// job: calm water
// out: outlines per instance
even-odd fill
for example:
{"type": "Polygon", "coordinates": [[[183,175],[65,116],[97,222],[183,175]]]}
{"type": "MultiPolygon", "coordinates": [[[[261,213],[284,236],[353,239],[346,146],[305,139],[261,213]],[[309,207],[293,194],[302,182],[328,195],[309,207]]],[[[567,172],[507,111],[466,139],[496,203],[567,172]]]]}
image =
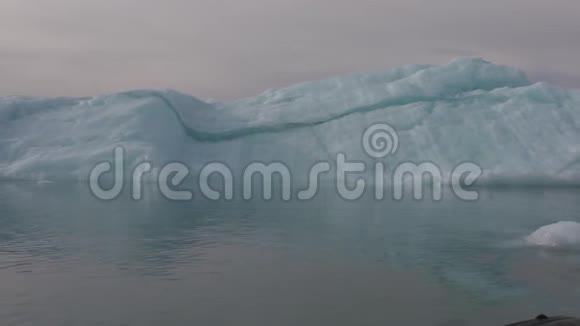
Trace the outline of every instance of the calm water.
{"type": "Polygon", "coordinates": [[[0,319],[2,325],[457,325],[497,325],[534,316],[539,313],[580,315],[580,253],[573,251],[552,251],[526,247],[520,240],[539,227],[560,220],[580,220],[580,192],[576,190],[487,190],[478,202],[462,202],[449,196],[441,202],[407,200],[402,202],[363,200],[347,203],[328,191],[310,202],[210,202],[199,200],[186,203],[173,203],[151,192],[144,201],[134,202],[127,195],[110,203],[93,199],[85,185],[51,185],[1,184],[0,189],[0,319]]]}

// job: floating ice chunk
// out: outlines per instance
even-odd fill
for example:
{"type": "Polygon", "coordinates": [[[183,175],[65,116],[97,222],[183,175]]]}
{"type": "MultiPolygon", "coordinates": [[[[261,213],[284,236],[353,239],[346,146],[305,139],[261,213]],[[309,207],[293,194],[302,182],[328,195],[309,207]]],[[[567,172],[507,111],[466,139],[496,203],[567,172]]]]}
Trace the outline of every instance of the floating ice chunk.
{"type": "Polygon", "coordinates": [[[567,248],[580,246],[580,223],[568,221],[561,221],[553,224],[541,227],[526,238],[527,243],[534,246],[553,247],[567,248]]]}

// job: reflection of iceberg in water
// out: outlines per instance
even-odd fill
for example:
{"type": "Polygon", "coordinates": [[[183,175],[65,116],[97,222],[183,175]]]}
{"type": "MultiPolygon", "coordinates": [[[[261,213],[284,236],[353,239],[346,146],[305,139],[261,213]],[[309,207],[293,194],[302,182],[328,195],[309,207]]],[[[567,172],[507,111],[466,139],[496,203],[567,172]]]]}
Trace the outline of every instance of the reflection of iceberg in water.
{"type": "Polygon", "coordinates": [[[360,138],[366,127],[377,121],[385,122],[396,128],[400,141],[399,151],[386,162],[390,167],[401,161],[432,161],[448,172],[461,162],[472,161],[482,166],[489,180],[508,182],[580,182],[580,93],[541,83],[533,84],[518,70],[489,63],[479,59],[462,59],[440,66],[415,65],[386,71],[304,83],[282,89],[271,90],[257,96],[226,103],[207,103],[189,96],[170,91],[137,91],[87,98],[57,98],[47,99],[12,97],[0,98],[0,179],[86,179],[91,167],[104,160],[111,160],[113,147],[120,144],[126,148],[130,165],[147,159],[158,166],[170,161],[181,161],[196,170],[209,161],[223,161],[235,170],[251,161],[282,161],[303,175],[317,160],[327,160],[342,151],[352,160],[370,159],[361,148],[360,138]]]}

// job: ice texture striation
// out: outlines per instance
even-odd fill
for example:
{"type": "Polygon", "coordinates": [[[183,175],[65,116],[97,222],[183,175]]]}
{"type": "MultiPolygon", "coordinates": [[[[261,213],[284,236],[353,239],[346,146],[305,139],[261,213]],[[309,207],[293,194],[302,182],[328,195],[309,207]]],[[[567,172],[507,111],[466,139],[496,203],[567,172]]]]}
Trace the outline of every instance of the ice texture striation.
{"type": "Polygon", "coordinates": [[[92,167],[103,160],[111,161],[114,146],[124,146],[128,167],[147,160],[158,167],[168,162],[180,161],[197,170],[208,162],[219,161],[226,163],[234,170],[254,161],[286,163],[297,174],[305,176],[312,165],[321,160],[333,161],[338,153],[345,153],[348,159],[372,161],[361,146],[361,137],[367,127],[377,122],[388,123],[398,132],[400,145],[396,153],[381,160],[390,168],[407,161],[435,163],[446,173],[465,160],[477,163],[485,172],[483,181],[497,183],[529,183],[580,184],[580,92],[564,89],[543,83],[533,83],[519,70],[478,59],[459,59],[441,66],[415,65],[378,72],[358,74],[320,81],[307,82],[280,89],[269,90],[257,96],[229,102],[208,102],[173,91],[140,90],[93,97],[65,98],[0,97],[0,180],[86,180],[92,167]]]}

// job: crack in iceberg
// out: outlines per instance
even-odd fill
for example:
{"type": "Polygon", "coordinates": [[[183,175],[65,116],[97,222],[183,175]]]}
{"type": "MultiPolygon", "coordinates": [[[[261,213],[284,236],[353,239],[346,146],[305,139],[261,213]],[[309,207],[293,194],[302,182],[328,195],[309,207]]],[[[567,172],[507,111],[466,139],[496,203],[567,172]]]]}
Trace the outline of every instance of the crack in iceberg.
{"type": "Polygon", "coordinates": [[[175,116],[177,120],[189,138],[199,142],[217,142],[235,139],[257,134],[278,133],[294,129],[313,127],[350,116],[354,114],[361,114],[384,109],[395,106],[403,106],[412,104],[425,103],[431,104],[435,102],[448,101],[452,99],[430,98],[425,98],[420,100],[396,101],[389,99],[370,105],[352,108],[351,110],[322,119],[301,122],[300,121],[241,128],[224,131],[212,132],[197,130],[189,126],[185,121],[177,106],[174,105],[169,98],[160,93],[151,92],[147,94],[127,93],[123,95],[133,99],[144,99],[153,97],[159,99],[175,116]]]}

